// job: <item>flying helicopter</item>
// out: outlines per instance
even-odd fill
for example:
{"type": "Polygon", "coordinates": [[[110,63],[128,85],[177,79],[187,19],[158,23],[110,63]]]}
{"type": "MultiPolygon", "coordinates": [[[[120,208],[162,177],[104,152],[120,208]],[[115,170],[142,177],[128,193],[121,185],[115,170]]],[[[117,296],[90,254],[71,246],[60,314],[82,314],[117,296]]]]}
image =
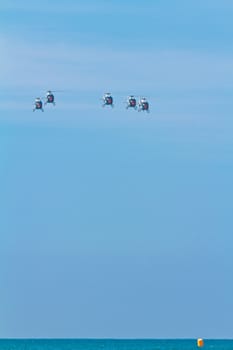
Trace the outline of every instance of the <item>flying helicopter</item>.
{"type": "Polygon", "coordinates": [[[144,97],[143,97],[139,99],[138,105],[138,109],[139,113],[141,111],[147,111],[148,114],[149,112],[149,104],[146,98],[144,97]]]}
{"type": "Polygon", "coordinates": [[[113,98],[111,94],[112,93],[105,93],[102,99],[103,103],[102,107],[109,106],[114,107],[113,102],[113,98]]]}
{"type": "Polygon", "coordinates": [[[134,108],[136,111],[137,107],[137,103],[136,98],[132,95],[131,95],[127,97],[126,105],[126,109],[130,108],[134,108]]]}
{"type": "Polygon", "coordinates": [[[55,102],[54,95],[51,90],[48,90],[45,97],[45,104],[44,102],[45,106],[47,103],[52,104],[55,106],[55,102]]]}
{"type": "Polygon", "coordinates": [[[42,110],[40,111],[44,112],[43,105],[41,98],[40,99],[39,97],[35,99],[34,104],[33,112],[35,112],[35,110],[42,110]]]}

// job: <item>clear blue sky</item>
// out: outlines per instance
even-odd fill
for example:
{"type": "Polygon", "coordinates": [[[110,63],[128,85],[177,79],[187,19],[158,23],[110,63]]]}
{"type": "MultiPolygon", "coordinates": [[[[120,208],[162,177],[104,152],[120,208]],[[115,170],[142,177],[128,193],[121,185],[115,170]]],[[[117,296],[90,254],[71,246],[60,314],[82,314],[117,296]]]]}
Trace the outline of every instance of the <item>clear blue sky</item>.
{"type": "Polygon", "coordinates": [[[0,8],[0,205],[1,220],[0,231],[0,337],[204,337],[232,337],[233,311],[232,199],[233,157],[233,47],[232,0],[218,0],[73,1],[1,1],[0,8]],[[151,105],[151,116],[125,110],[123,102],[126,94],[148,95],[151,105]],[[37,95],[42,96],[47,89],[65,90],[56,95],[57,107],[48,108],[45,113],[32,113],[32,101],[37,95]],[[114,94],[116,105],[115,110],[102,110],[99,99],[106,90],[114,94]]]}

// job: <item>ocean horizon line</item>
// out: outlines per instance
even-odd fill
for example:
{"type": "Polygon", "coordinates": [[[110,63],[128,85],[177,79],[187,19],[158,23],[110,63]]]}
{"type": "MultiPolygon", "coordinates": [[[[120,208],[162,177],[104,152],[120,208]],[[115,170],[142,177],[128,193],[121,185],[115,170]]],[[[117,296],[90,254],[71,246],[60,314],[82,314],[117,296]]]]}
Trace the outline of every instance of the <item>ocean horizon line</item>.
{"type": "MultiPolygon", "coordinates": [[[[157,340],[159,341],[164,340],[168,341],[169,340],[173,341],[176,340],[194,340],[196,341],[199,337],[173,337],[169,338],[169,337],[164,338],[158,337],[159,338],[151,337],[0,337],[0,341],[3,340],[125,340],[143,340],[141,341],[150,340],[157,340]]],[[[233,338],[229,337],[219,338],[212,337],[214,338],[205,337],[200,337],[203,339],[206,341],[211,340],[221,340],[219,341],[228,340],[233,340],[233,338]]]]}

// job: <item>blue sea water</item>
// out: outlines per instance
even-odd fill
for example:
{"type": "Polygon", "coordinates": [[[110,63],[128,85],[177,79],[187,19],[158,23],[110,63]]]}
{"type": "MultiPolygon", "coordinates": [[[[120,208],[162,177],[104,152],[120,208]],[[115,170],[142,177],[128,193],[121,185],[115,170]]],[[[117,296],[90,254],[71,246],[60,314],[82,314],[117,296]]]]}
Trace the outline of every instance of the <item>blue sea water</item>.
{"type": "MultiPolygon", "coordinates": [[[[196,339],[177,339],[173,340],[171,339],[167,340],[139,339],[118,340],[112,339],[0,339],[0,350],[72,350],[136,350],[189,350],[198,349],[196,342],[196,339]]],[[[233,340],[209,340],[205,340],[203,350],[228,350],[233,349],[233,340]]]]}

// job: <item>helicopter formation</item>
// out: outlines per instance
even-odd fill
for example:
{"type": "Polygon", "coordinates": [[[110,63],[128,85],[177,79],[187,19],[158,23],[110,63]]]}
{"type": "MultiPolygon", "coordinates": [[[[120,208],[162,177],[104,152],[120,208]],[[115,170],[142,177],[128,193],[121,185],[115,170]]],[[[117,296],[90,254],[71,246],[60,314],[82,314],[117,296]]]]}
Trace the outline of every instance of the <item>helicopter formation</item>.
{"type": "MultiPolygon", "coordinates": [[[[132,108],[139,111],[147,111],[149,114],[149,103],[145,97],[140,97],[138,101],[138,103],[136,97],[133,95],[131,95],[127,97],[126,104],[126,109],[131,108],[132,108]]],[[[105,93],[102,99],[103,101],[102,107],[109,106],[114,107],[113,100],[113,95],[112,97],[111,93],[105,93]]]]}
{"type": "MultiPolygon", "coordinates": [[[[145,97],[140,97],[137,102],[137,98],[133,95],[131,95],[127,97],[126,104],[126,109],[132,108],[135,110],[141,111],[145,111],[149,114],[149,103],[145,97]]],[[[105,93],[102,98],[102,107],[109,106],[113,108],[114,106],[113,101],[113,97],[111,93],[105,93]]],[[[45,96],[44,103],[44,107],[48,104],[53,104],[51,105],[55,106],[55,100],[54,93],[50,90],[48,90],[45,96]]],[[[33,111],[34,112],[37,110],[42,110],[40,111],[44,112],[43,104],[43,100],[39,97],[37,97],[34,102],[33,111]]]]}
{"type": "MultiPolygon", "coordinates": [[[[48,90],[46,94],[45,99],[44,105],[47,105],[49,102],[49,104],[53,104],[55,107],[55,102],[54,93],[53,95],[52,91],[48,90]]],[[[35,112],[35,110],[42,110],[40,111],[44,112],[42,99],[39,97],[37,97],[34,102],[34,105],[33,112],[35,112]]]]}

